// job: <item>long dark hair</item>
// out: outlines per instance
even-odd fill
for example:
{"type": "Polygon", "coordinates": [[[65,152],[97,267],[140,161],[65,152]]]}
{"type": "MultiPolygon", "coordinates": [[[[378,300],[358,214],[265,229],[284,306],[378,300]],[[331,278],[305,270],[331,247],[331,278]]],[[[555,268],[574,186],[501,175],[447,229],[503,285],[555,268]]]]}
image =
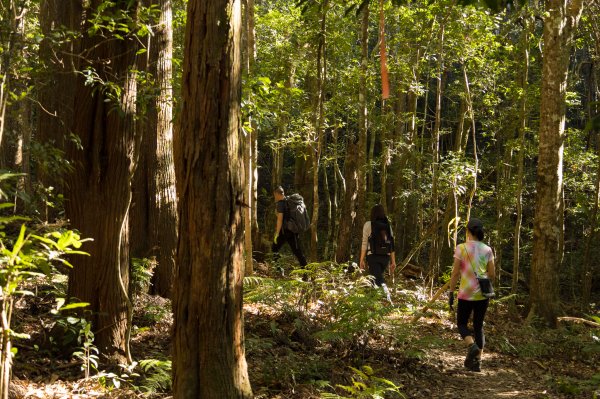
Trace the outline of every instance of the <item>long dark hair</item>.
{"type": "Polygon", "coordinates": [[[377,204],[371,209],[371,213],[370,218],[371,222],[373,222],[377,220],[386,220],[387,222],[387,219],[384,208],[381,204],[377,204]]]}

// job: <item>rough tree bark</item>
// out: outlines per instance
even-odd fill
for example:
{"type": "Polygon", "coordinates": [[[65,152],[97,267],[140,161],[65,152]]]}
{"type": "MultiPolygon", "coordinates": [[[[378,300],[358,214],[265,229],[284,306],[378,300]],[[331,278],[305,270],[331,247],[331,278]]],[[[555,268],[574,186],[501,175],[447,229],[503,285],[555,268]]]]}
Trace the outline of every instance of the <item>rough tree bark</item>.
{"type": "Polygon", "coordinates": [[[176,275],[174,289],[174,398],[251,398],[252,394],[245,360],[242,305],[243,261],[243,220],[242,209],[247,202],[246,177],[243,160],[244,142],[241,136],[240,119],[241,84],[241,0],[189,0],[188,5],[183,70],[182,114],[175,138],[175,162],[179,203],[179,238],[176,275]]]}
{"type": "Polygon", "coordinates": [[[150,39],[146,69],[154,79],[154,91],[156,95],[149,104],[143,122],[140,127],[142,131],[142,150],[140,156],[140,164],[136,171],[136,179],[140,183],[142,196],[138,196],[135,206],[148,211],[131,213],[146,218],[139,223],[132,223],[132,226],[142,226],[147,223],[146,229],[132,229],[131,239],[136,241],[138,252],[136,256],[156,259],[157,264],[152,280],[151,293],[168,299],[171,295],[175,265],[175,253],[177,246],[177,200],[175,190],[175,169],[173,163],[173,111],[172,102],[173,92],[171,83],[173,50],[173,37],[171,0],[145,0],[147,6],[156,5],[160,11],[158,22],[153,35],[150,39]]]}
{"type": "Polygon", "coordinates": [[[565,101],[570,53],[573,38],[584,7],[584,0],[547,0],[546,5],[546,14],[544,19],[542,83],[541,94],[538,162],[532,262],[531,273],[529,310],[531,316],[535,315],[540,317],[553,327],[557,325],[557,316],[561,313],[559,294],[559,273],[563,259],[562,242],[564,231],[563,198],[563,157],[566,105],[565,101]]]}
{"type": "MultiPolygon", "coordinates": [[[[43,0],[40,5],[40,27],[44,36],[39,48],[40,60],[45,67],[36,82],[40,107],[37,111],[37,123],[36,140],[40,143],[53,146],[62,151],[65,151],[65,139],[70,131],[73,114],[73,100],[76,80],[75,73],[78,68],[79,58],[72,55],[79,53],[80,40],[66,40],[60,43],[55,43],[51,36],[61,32],[66,36],[71,31],[78,31],[81,19],[82,7],[81,2],[74,0],[43,0]]],[[[38,161],[35,172],[38,180],[46,190],[63,193],[62,177],[57,175],[47,168],[47,163],[38,161]]],[[[44,214],[47,221],[54,218],[54,208],[46,207],[44,214]]]]}
{"type": "MultiPolygon", "coordinates": [[[[79,229],[83,237],[91,237],[95,241],[85,246],[91,257],[78,258],[75,267],[70,271],[68,295],[90,304],[95,335],[95,343],[103,354],[116,362],[130,360],[128,348],[128,321],[131,316],[131,306],[127,292],[129,273],[129,251],[128,216],[131,200],[131,183],[137,159],[138,145],[134,135],[134,117],[136,110],[136,77],[134,72],[136,45],[133,39],[118,39],[107,31],[100,35],[90,36],[88,22],[82,25],[82,45],[84,60],[81,67],[95,77],[92,85],[82,73],[76,78],[75,86],[73,133],[80,143],[69,142],[67,150],[68,158],[73,161],[74,171],[67,178],[66,204],[65,210],[73,228],[79,229]],[[123,88],[117,92],[112,85],[123,88]]],[[[120,12],[135,14],[137,3],[133,2],[128,6],[121,3],[103,11],[116,15],[120,12]]],[[[87,16],[99,10],[102,0],[94,0],[89,5],[87,16]]]]}

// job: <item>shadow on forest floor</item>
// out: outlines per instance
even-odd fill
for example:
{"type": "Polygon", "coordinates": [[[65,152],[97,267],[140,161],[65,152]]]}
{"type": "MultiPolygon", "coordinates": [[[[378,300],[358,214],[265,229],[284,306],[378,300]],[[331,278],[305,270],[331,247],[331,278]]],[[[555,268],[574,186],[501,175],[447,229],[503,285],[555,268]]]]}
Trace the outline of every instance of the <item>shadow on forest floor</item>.
{"type": "MultiPolygon", "coordinates": [[[[283,308],[272,306],[272,300],[245,303],[246,350],[250,376],[256,399],[370,397],[366,393],[378,393],[386,398],[586,398],[594,398],[600,391],[600,333],[579,325],[568,325],[556,330],[537,329],[526,325],[516,313],[517,306],[514,301],[493,301],[486,319],[487,343],[480,374],[467,371],[462,366],[466,349],[459,337],[445,303],[441,299],[416,323],[411,322],[413,311],[423,305],[424,292],[416,280],[401,280],[391,289],[395,305],[384,312],[382,322],[347,338],[323,336],[335,307],[326,307],[318,297],[312,297],[314,303],[283,308]],[[400,394],[384,390],[395,385],[400,394]],[[358,392],[361,382],[366,385],[358,392]]],[[[39,297],[20,305],[16,317],[18,330],[33,335],[30,341],[16,341],[19,352],[14,365],[13,398],[166,398],[171,396],[169,385],[153,385],[151,393],[142,393],[150,386],[149,380],[168,379],[171,371],[165,365],[170,356],[172,319],[169,300],[144,295],[140,297],[135,311],[132,353],[135,360],[158,359],[163,362],[162,376],[148,373],[136,378],[122,378],[119,388],[112,387],[110,373],[84,381],[80,362],[47,346],[48,334],[54,322],[49,313],[55,299],[50,297],[39,297]]],[[[284,277],[272,273],[263,266],[257,273],[274,287],[292,287],[301,283],[300,276],[284,277]]],[[[113,370],[118,377],[124,372],[113,370]]]]}

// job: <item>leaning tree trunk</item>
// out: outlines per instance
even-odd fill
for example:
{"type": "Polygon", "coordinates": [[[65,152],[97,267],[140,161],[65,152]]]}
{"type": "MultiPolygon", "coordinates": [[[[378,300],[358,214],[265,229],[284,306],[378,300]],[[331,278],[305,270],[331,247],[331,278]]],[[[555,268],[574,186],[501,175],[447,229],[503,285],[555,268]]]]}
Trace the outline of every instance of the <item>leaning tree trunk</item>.
{"type": "MultiPolygon", "coordinates": [[[[138,146],[134,134],[134,119],[136,111],[136,77],[134,71],[136,49],[135,40],[111,38],[111,32],[105,32],[101,35],[89,36],[87,22],[83,27],[82,47],[86,53],[85,67],[93,70],[99,79],[90,86],[83,74],[77,78],[74,105],[73,133],[79,141],[68,145],[68,158],[73,161],[74,171],[67,177],[66,212],[73,228],[79,229],[83,237],[90,237],[95,240],[85,247],[91,257],[78,258],[76,266],[70,271],[68,296],[90,304],[95,335],[95,343],[102,353],[116,361],[130,360],[128,345],[128,321],[131,317],[131,305],[127,294],[129,253],[128,216],[131,199],[131,182],[137,159],[138,146]],[[113,91],[105,82],[121,87],[123,91],[113,91]]],[[[106,9],[105,12],[134,12],[135,3],[131,7],[106,9]]],[[[89,12],[102,12],[97,9],[104,2],[97,0],[92,2],[89,12]]]]}
{"type": "Polygon", "coordinates": [[[182,113],[175,141],[175,160],[180,221],[174,296],[174,398],[251,398],[252,394],[245,360],[242,303],[242,289],[244,260],[243,247],[244,238],[242,209],[247,201],[246,178],[243,160],[244,142],[241,136],[240,108],[241,92],[241,11],[240,0],[189,0],[188,5],[184,55],[182,113]]]}
{"type": "Polygon", "coordinates": [[[365,170],[367,131],[367,106],[366,102],[367,86],[368,44],[368,31],[369,11],[368,4],[362,10],[361,35],[361,62],[359,84],[358,115],[358,138],[348,137],[346,143],[346,157],[344,167],[344,178],[346,186],[337,237],[336,262],[345,262],[352,258],[352,251],[357,250],[356,243],[360,246],[359,240],[362,236],[362,228],[365,218],[364,212],[366,195],[365,170]]]}
{"type": "Polygon", "coordinates": [[[539,146],[533,245],[533,253],[530,284],[530,315],[539,316],[551,326],[555,326],[560,312],[559,285],[559,278],[563,257],[562,239],[564,229],[563,200],[563,153],[565,133],[566,95],[568,69],[572,40],[583,9],[584,0],[548,0],[543,34],[544,41],[540,114],[539,146]]]}

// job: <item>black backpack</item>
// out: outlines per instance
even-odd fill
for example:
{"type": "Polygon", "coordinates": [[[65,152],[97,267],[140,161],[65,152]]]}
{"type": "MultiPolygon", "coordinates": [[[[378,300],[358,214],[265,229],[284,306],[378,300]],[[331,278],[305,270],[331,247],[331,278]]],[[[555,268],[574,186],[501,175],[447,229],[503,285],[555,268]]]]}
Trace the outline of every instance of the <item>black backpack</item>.
{"type": "Polygon", "coordinates": [[[304,232],[308,230],[310,226],[310,219],[302,196],[298,194],[293,194],[285,198],[285,201],[288,212],[288,218],[286,222],[286,229],[296,234],[304,232]]]}
{"type": "Polygon", "coordinates": [[[379,219],[371,222],[371,234],[369,237],[369,245],[372,254],[379,255],[390,255],[394,248],[393,238],[391,233],[391,229],[387,219],[379,219]]]}

